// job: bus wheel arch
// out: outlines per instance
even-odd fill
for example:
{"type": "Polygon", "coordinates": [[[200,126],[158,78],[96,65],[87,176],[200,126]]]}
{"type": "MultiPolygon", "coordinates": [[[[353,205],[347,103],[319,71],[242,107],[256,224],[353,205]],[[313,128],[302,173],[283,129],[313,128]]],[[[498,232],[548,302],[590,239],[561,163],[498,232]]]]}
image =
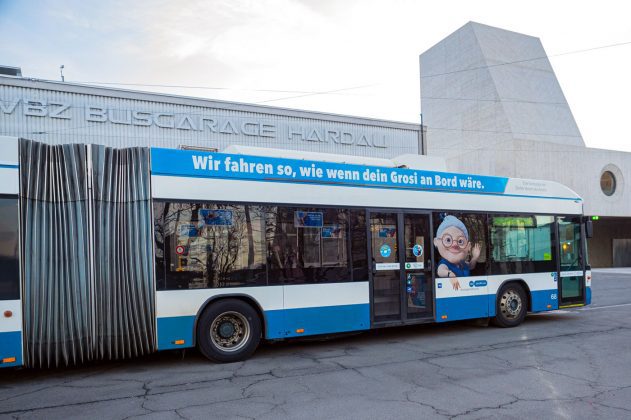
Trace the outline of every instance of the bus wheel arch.
{"type": "MultiPolygon", "coordinates": [[[[209,305],[220,300],[229,299],[239,299],[252,306],[257,312],[261,321],[261,329],[262,337],[266,336],[267,325],[264,312],[259,302],[250,295],[242,294],[223,294],[210,297],[201,305],[196,315],[194,326],[194,332],[196,332],[199,320],[203,312],[207,309],[209,305]]],[[[196,335],[193,344],[196,345],[196,335]]]]}
{"type": "Polygon", "coordinates": [[[512,282],[517,283],[521,286],[526,294],[527,301],[528,307],[527,305],[527,310],[528,312],[532,311],[532,294],[528,285],[525,280],[524,280],[520,278],[515,278],[511,279],[508,279],[501,283],[501,284],[498,289],[498,292],[505,285],[512,282]]]}
{"type": "Polygon", "coordinates": [[[255,300],[246,296],[236,295],[223,295],[208,299],[201,308],[196,318],[194,334],[196,346],[204,356],[213,361],[224,363],[245,360],[253,354],[264,335],[264,319],[259,305],[255,300]]]}
{"type": "Polygon", "coordinates": [[[508,328],[517,326],[522,323],[525,318],[527,313],[531,308],[531,293],[529,288],[523,279],[511,279],[502,283],[497,292],[495,301],[496,309],[496,315],[492,320],[493,324],[500,327],[508,328]]]}

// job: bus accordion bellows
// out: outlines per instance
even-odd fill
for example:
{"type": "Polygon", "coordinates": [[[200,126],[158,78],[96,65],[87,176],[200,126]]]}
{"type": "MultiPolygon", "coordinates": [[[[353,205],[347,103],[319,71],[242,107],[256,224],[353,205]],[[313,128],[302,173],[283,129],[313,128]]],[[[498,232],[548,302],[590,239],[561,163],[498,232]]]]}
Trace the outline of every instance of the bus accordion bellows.
{"type": "Polygon", "coordinates": [[[4,137],[0,141],[0,366],[52,367],[135,357],[157,351],[196,347],[208,358],[217,362],[240,361],[253,354],[260,341],[359,331],[390,326],[486,318],[503,327],[519,326],[527,314],[591,303],[591,275],[587,261],[586,237],[592,229],[582,214],[582,200],[575,192],[555,182],[463,174],[373,159],[368,166],[349,156],[350,163],[326,155],[262,150],[248,154],[150,148],[117,149],[85,144],[52,145],[4,137]]]}

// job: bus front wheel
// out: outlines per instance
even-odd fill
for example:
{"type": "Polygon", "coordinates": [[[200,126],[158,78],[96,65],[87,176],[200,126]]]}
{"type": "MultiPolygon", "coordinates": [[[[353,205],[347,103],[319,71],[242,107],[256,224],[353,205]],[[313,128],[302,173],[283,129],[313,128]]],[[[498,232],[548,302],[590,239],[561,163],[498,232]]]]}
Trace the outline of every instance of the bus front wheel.
{"type": "Polygon", "coordinates": [[[496,310],[496,315],[492,322],[499,327],[514,327],[522,323],[525,318],[527,311],[527,301],[526,294],[522,286],[517,283],[508,283],[501,287],[497,295],[496,310]]]}
{"type": "Polygon", "coordinates": [[[251,356],[257,348],[261,338],[261,321],[257,312],[247,303],[237,299],[226,299],[211,304],[202,314],[198,322],[197,335],[197,341],[199,349],[203,355],[212,361],[223,363],[235,362],[244,360],[251,356]]]}

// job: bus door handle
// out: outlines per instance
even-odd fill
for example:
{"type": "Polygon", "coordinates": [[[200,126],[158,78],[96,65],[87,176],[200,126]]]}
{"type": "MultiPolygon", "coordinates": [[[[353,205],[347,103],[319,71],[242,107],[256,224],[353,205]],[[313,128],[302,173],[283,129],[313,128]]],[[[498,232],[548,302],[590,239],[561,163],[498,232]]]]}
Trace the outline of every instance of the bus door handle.
{"type": "Polygon", "coordinates": [[[432,260],[430,259],[428,259],[426,264],[425,267],[425,271],[430,272],[432,271],[432,260]]]}

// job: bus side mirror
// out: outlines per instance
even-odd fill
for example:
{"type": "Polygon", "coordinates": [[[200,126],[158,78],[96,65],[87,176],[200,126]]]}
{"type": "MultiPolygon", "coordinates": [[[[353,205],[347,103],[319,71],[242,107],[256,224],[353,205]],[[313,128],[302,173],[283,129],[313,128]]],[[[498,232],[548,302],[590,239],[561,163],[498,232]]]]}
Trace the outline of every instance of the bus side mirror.
{"type": "Polygon", "coordinates": [[[585,233],[587,238],[592,238],[593,236],[593,224],[592,220],[586,220],[585,223],[585,233]]]}

